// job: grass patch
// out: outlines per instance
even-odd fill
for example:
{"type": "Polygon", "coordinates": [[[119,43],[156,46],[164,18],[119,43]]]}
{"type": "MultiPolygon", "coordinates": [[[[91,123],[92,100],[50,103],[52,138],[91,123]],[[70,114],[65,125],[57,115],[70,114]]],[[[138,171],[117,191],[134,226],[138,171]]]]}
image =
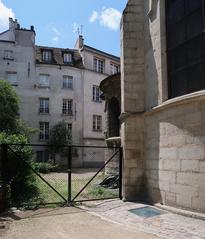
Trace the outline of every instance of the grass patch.
{"type": "MultiPolygon", "coordinates": [[[[99,183],[104,179],[103,175],[98,175],[81,193],[76,199],[76,200],[80,200],[101,199],[106,198],[117,197],[118,195],[118,189],[111,189],[105,188],[99,185],[99,183]]],[[[64,200],[52,189],[44,182],[39,177],[37,180],[38,191],[39,190],[38,198],[36,198],[36,202],[39,203],[45,203],[64,202],[64,200]]],[[[47,174],[46,177],[43,175],[41,176],[45,177],[46,181],[50,184],[66,199],[67,199],[68,195],[68,183],[65,177],[63,180],[59,175],[59,178],[57,178],[58,175],[54,175],[54,177],[52,173],[51,174],[47,174]]],[[[90,177],[88,178],[82,178],[74,177],[73,179],[72,177],[71,193],[72,199],[77,195],[79,191],[83,188],[90,179],[90,177]]]]}

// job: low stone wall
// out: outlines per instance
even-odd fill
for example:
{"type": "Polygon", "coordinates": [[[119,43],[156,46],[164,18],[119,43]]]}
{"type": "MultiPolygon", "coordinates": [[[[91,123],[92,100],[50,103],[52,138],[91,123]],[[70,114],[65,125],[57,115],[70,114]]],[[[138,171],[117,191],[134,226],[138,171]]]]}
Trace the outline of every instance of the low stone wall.
{"type": "MultiPolygon", "coordinates": [[[[114,149],[114,147],[120,147],[121,145],[121,141],[120,137],[114,137],[106,139],[106,145],[112,148],[107,148],[105,151],[105,159],[106,161],[109,160],[118,149],[114,149]]],[[[119,154],[120,153],[116,154],[110,162],[106,165],[105,170],[105,174],[108,175],[115,175],[119,174],[119,154]]]]}
{"type": "Polygon", "coordinates": [[[160,202],[169,205],[205,212],[205,96],[196,95],[192,97],[180,97],[177,99],[168,101],[163,105],[145,114],[145,144],[144,153],[145,151],[147,188],[151,200],[155,202],[160,202]]]}

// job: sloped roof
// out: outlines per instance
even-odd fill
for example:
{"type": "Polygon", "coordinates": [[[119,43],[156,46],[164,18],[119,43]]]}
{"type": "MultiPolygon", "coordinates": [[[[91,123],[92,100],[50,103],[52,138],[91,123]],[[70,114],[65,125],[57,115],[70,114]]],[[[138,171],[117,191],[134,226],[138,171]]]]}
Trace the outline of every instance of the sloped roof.
{"type": "Polygon", "coordinates": [[[36,63],[39,64],[44,64],[57,65],[72,66],[78,68],[84,68],[81,55],[80,54],[78,51],[79,50],[64,48],[58,48],[43,46],[36,46],[36,63]],[[42,52],[43,50],[47,50],[52,51],[52,54],[53,58],[51,62],[46,62],[42,60],[42,52]],[[70,63],[64,63],[63,58],[63,53],[71,53],[73,57],[73,61],[70,63]]]}

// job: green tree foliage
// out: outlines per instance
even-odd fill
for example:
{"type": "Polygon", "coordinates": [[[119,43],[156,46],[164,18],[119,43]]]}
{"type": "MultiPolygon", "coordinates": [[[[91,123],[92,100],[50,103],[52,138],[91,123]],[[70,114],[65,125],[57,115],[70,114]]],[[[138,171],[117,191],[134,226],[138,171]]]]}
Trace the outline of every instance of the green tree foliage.
{"type": "Polygon", "coordinates": [[[0,144],[7,144],[15,151],[17,155],[12,152],[12,150],[8,150],[7,161],[4,161],[3,178],[4,186],[7,185],[7,198],[9,194],[9,201],[17,204],[21,202],[26,201],[31,198],[37,193],[37,189],[36,185],[35,176],[32,171],[28,165],[33,165],[33,155],[31,147],[27,146],[17,145],[10,145],[13,144],[27,144],[29,140],[32,130],[28,128],[25,124],[19,117],[19,99],[15,91],[12,87],[8,82],[4,80],[0,80],[0,144]],[[20,157],[16,156],[19,155],[20,157]]]}
{"type": "Polygon", "coordinates": [[[13,205],[17,205],[27,201],[36,195],[38,191],[36,184],[36,178],[31,168],[27,165],[33,166],[34,162],[33,161],[33,154],[32,150],[30,146],[23,146],[19,144],[27,144],[28,142],[26,137],[22,135],[10,134],[1,131],[0,136],[0,144],[8,144],[12,150],[8,150],[7,160],[4,163],[4,173],[3,171],[4,178],[4,182],[7,187],[7,198],[9,202],[13,205]],[[15,144],[17,145],[10,145],[15,144]]]}
{"type": "Polygon", "coordinates": [[[16,93],[12,87],[8,82],[4,80],[0,80],[0,131],[13,132],[17,130],[18,126],[18,120],[17,120],[19,116],[18,112],[19,110],[19,99],[16,94],[16,93]]]}
{"type": "Polygon", "coordinates": [[[3,80],[0,79],[0,132],[5,132],[9,134],[16,134],[25,135],[26,139],[30,139],[31,135],[35,133],[36,129],[31,128],[27,127],[25,123],[19,118],[19,106],[20,100],[12,86],[7,81],[3,80]]]}
{"type": "Polygon", "coordinates": [[[56,154],[60,154],[59,153],[63,154],[64,152],[62,145],[67,145],[71,144],[72,138],[71,133],[68,129],[67,124],[65,121],[60,121],[62,122],[59,122],[51,128],[49,138],[49,145],[50,151],[52,155],[53,161],[54,164],[55,162],[55,158],[56,154]]]}

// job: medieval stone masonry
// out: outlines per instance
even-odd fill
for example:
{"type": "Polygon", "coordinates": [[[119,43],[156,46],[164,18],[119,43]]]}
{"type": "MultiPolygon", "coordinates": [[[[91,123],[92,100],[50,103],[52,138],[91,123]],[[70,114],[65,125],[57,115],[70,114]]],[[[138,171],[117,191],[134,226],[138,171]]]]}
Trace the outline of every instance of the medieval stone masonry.
{"type": "Polygon", "coordinates": [[[120,117],[121,121],[121,139],[124,150],[124,170],[123,181],[124,198],[128,200],[144,199],[151,202],[156,202],[197,211],[205,212],[205,114],[204,53],[204,18],[202,8],[202,1],[191,1],[129,0],[123,14],[121,25],[121,106],[122,112],[120,117]]]}

